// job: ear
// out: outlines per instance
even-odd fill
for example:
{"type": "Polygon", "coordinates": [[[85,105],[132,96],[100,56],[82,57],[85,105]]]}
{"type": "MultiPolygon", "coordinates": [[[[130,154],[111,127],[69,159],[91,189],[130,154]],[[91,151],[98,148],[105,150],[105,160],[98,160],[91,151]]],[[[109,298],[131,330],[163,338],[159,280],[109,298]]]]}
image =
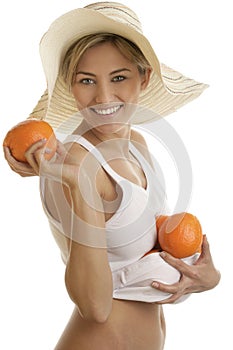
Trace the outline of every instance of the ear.
{"type": "Polygon", "coordinates": [[[145,90],[149,83],[152,70],[153,69],[148,68],[142,76],[141,85],[141,89],[142,91],[145,90]]]}

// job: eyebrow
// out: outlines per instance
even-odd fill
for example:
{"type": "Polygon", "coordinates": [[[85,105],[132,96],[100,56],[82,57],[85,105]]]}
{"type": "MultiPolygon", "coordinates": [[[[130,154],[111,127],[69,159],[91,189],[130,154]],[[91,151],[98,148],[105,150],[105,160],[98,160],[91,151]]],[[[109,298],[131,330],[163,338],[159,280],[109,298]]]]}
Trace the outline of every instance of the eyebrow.
{"type": "Polygon", "coordinates": [[[127,68],[122,68],[115,70],[109,74],[111,75],[122,72],[126,71],[130,72],[131,70],[127,68]]]}
{"type": "MultiPolygon", "coordinates": [[[[130,72],[130,69],[126,68],[122,68],[115,70],[110,73],[109,75],[114,75],[114,74],[126,71],[130,72]]],[[[77,74],[76,75],[80,74],[87,75],[95,77],[96,75],[93,73],[83,71],[79,71],[75,73],[77,74]]]]}

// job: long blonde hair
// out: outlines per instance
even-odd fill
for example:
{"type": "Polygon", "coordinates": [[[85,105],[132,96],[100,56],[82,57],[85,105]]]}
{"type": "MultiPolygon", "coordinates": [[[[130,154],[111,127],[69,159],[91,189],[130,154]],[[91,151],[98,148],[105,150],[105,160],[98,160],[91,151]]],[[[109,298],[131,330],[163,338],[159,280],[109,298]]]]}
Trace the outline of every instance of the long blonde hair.
{"type": "Polygon", "coordinates": [[[140,50],[135,44],[128,40],[120,36],[114,34],[108,33],[98,33],[85,36],[73,44],[68,50],[61,66],[61,75],[64,81],[69,87],[69,89],[73,85],[78,64],[80,59],[87,49],[99,44],[106,42],[110,42],[119,49],[122,54],[137,66],[140,74],[145,74],[146,70],[151,68],[148,62],[140,50]]]}

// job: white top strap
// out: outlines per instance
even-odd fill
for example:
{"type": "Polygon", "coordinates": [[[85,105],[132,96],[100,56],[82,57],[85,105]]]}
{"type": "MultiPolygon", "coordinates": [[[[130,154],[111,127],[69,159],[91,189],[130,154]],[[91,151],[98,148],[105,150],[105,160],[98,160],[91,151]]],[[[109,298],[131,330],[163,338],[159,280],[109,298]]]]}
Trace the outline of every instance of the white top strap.
{"type": "Polygon", "coordinates": [[[122,177],[113,170],[109,165],[99,150],[93,144],[83,137],[79,135],[69,135],[64,141],[64,143],[75,142],[79,144],[89,151],[89,152],[93,154],[93,155],[99,162],[106,171],[117,183],[121,181],[122,179],[122,177]]]}

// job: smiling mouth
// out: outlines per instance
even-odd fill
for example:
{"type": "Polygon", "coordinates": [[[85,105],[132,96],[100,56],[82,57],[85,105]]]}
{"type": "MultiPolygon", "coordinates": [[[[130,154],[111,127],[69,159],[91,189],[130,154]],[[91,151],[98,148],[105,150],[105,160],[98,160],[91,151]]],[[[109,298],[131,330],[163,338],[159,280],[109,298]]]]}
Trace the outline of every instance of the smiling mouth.
{"type": "Polygon", "coordinates": [[[111,116],[119,111],[122,106],[123,108],[123,105],[119,105],[115,106],[102,108],[92,108],[90,109],[98,115],[103,116],[111,116]]]}

